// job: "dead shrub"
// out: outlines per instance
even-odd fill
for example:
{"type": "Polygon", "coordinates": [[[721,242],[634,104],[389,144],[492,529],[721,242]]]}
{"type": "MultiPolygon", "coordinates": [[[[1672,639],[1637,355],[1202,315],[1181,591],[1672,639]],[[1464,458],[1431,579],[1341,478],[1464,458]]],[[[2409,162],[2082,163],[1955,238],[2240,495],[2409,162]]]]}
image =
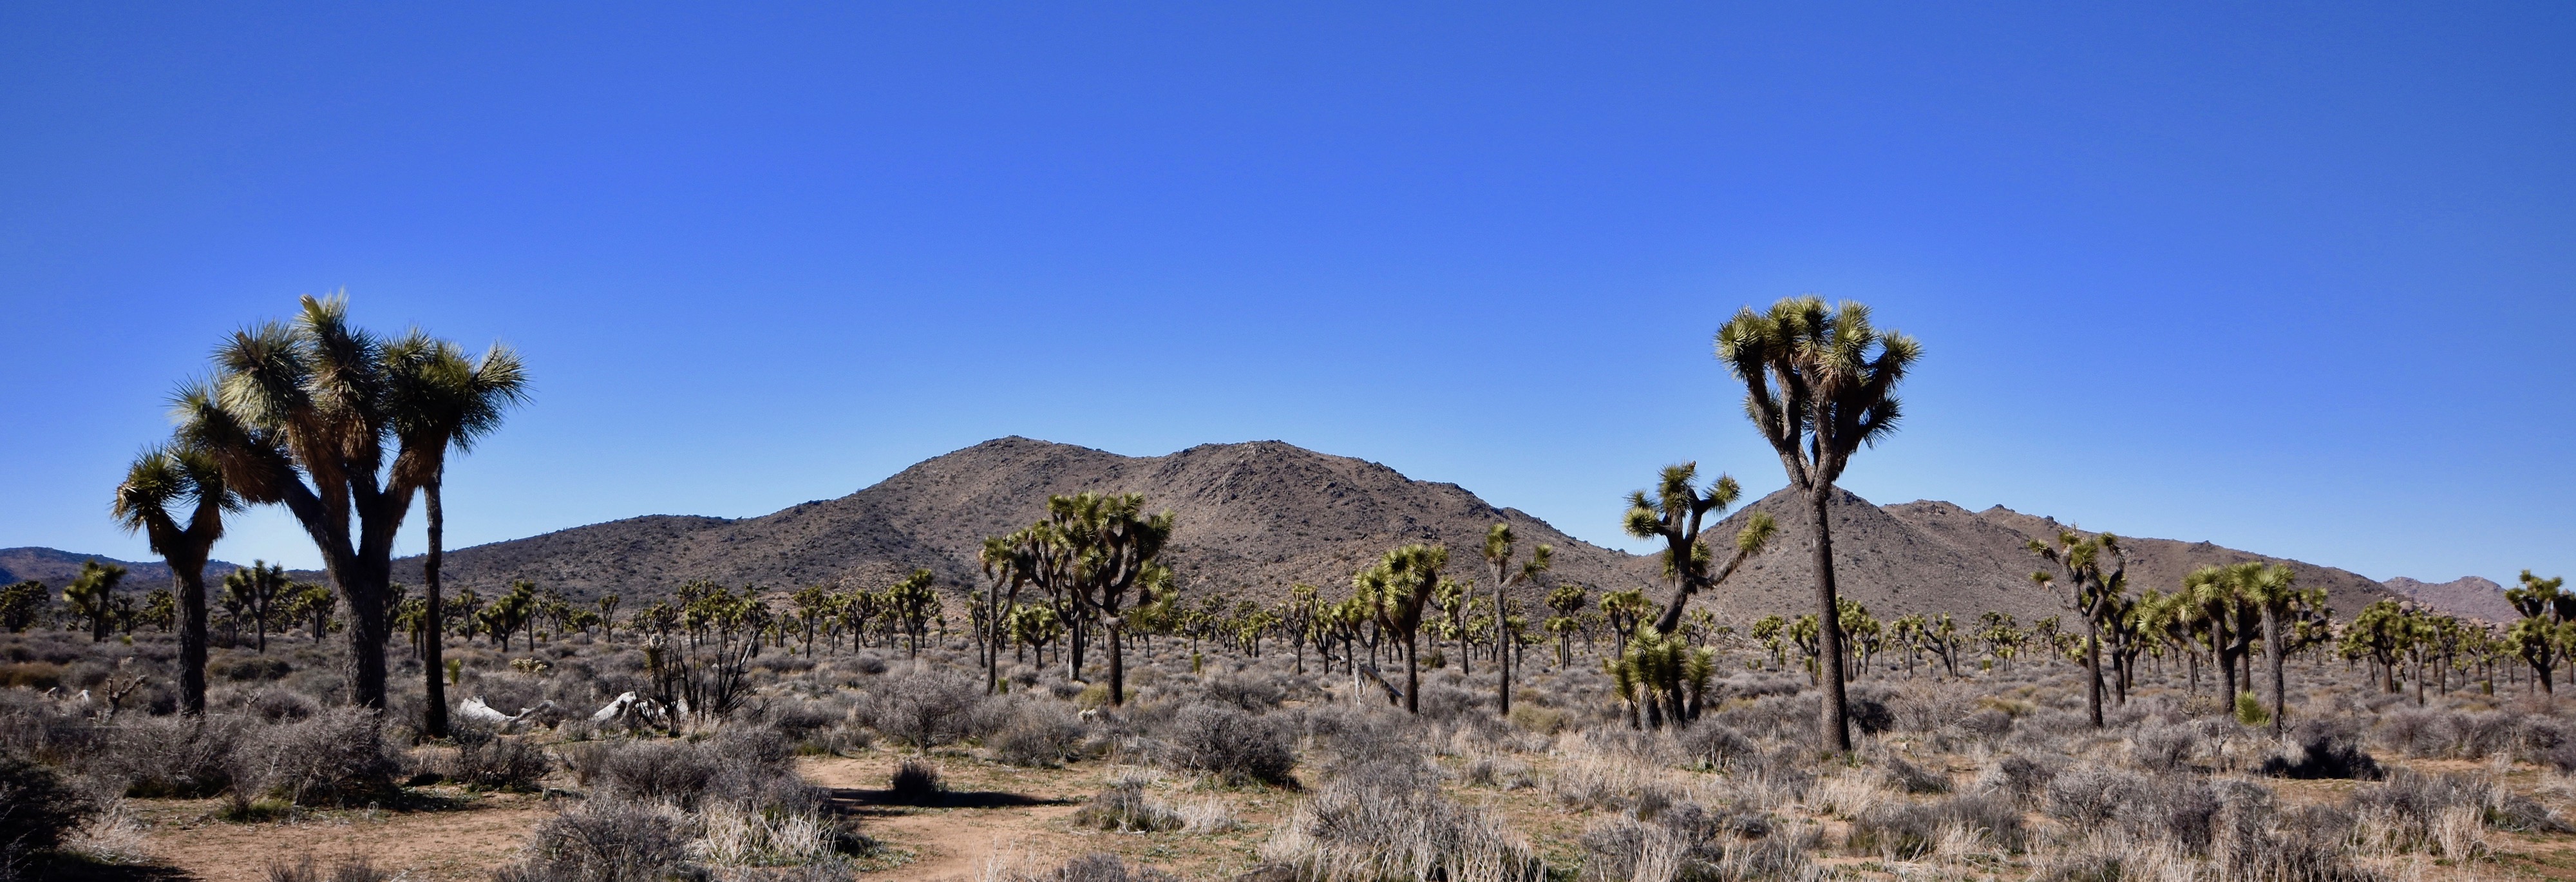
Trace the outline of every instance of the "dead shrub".
{"type": "Polygon", "coordinates": [[[1180,770],[1210,775],[1232,785],[1255,783],[1274,785],[1293,784],[1290,774],[1297,761],[1285,726],[1228,705],[1202,704],[1184,708],[1175,716],[1163,757],[1167,766],[1180,770]]]}

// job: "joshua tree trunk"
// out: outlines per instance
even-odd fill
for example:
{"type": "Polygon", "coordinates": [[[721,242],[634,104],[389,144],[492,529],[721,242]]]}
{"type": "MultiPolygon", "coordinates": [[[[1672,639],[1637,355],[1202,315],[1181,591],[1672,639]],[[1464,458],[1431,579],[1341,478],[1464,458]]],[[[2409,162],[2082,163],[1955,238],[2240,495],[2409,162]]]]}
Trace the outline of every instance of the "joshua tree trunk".
{"type": "Polygon", "coordinates": [[[1105,618],[1104,625],[1108,637],[1107,644],[1109,648],[1109,699],[1112,706],[1123,705],[1124,691],[1123,668],[1123,619],[1114,615],[1105,618]]]}
{"type": "Polygon", "coordinates": [[[182,714],[195,717],[204,715],[207,685],[205,669],[208,655],[208,614],[201,560],[195,570],[179,569],[175,576],[180,622],[180,682],[182,693],[182,714]]]}
{"type": "Polygon", "coordinates": [[[1407,671],[1405,702],[1408,713],[1419,715],[1419,688],[1418,665],[1416,659],[1416,632],[1406,632],[1403,648],[1407,671]]]}
{"type": "Polygon", "coordinates": [[[1821,679],[1825,691],[1820,724],[1824,743],[1837,753],[1850,753],[1851,742],[1845,705],[1845,686],[1837,591],[1834,577],[1827,504],[1831,493],[1831,486],[1820,482],[1809,488],[1809,510],[1814,539],[1813,560],[1819,615],[1819,658],[1824,667],[1821,679]]]}
{"type": "Polygon", "coordinates": [[[423,568],[423,579],[426,605],[424,622],[423,663],[425,678],[424,733],[434,739],[448,736],[448,710],[445,697],[443,646],[444,629],[441,567],[443,562],[443,512],[441,490],[442,474],[425,483],[423,488],[426,524],[427,545],[423,568]]]}
{"type": "Polygon", "coordinates": [[[2085,664],[2088,676],[2088,706],[2091,725],[2098,730],[2104,726],[2103,705],[2103,679],[2101,669],[2101,644],[2098,625],[2092,616],[2088,615],[2087,651],[2085,664]]]}
{"type": "Polygon", "coordinates": [[[1511,640],[1504,604],[1505,599],[1501,580],[1497,579],[1494,595],[1494,634],[1496,639],[1497,653],[1496,666],[1498,670],[1498,707],[1501,715],[1508,720],[1511,710],[1512,674],[1511,640]]]}

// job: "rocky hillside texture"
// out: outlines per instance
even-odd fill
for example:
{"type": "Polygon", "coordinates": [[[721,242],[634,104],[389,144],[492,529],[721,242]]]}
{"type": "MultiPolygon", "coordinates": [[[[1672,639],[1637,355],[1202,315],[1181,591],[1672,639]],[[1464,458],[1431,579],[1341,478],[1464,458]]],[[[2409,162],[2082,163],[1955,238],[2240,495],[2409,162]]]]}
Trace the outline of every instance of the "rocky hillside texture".
{"type": "MultiPolygon", "coordinates": [[[[1277,441],[1203,445],[1160,457],[1134,457],[1012,436],[932,458],[856,493],[746,519],[659,515],[625,519],[449,552],[447,582],[490,594],[524,578],[582,600],[613,591],[629,599],[630,610],[695,578],[781,591],[809,584],[877,588],[918,567],[931,569],[952,593],[980,583],[975,557],[983,537],[1007,533],[1038,519],[1048,495],[1088,490],[1145,493],[1150,508],[1175,512],[1179,530],[1166,557],[1188,590],[1276,600],[1296,581],[1322,586],[1330,596],[1348,590],[1350,574],[1388,548],[1408,541],[1450,546],[1453,577],[1481,578],[1481,535],[1495,521],[1511,522],[1523,545],[1555,545],[1554,578],[1611,590],[1642,587],[1658,602],[1667,595],[1655,560],[1579,541],[1518,510],[1498,507],[1453,484],[1416,481],[1377,463],[1317,453],[1277,441]]],[[[1999,609],[2026,621],[2064,612],[2058,598],[2027,578],[2041,563],[2024,548],[2031,539],[2055,536],[2059,522],[1998,507],[1975,513],[1945,502],[1921,501],[1881,507],[1845,492],[1832,507],[1840,589],[1883,617],[1940,610],[1968,618],[1999,609]]],[[[1802,511],[1785,491],[1760,500],[1709,529],[1724,544],[1751,510],[1769,511],[1783,526],[1775,544],[1703,603],[1733,620],[1811,610],[1810,547],[1802,511]]],[[[2129,538],[2133,586],[2171,591],[2193,567],[2268,558],[2202,543],[2129,538]]],[[[2358,574],[2293,561],[2303,584],[2328,587],[2339,616],[2392,593],[2358,574]]],[[[59,585],[87,558],[43,549],[0,551],[0,568],[59,585]]],[[[129,585],[166,585],[164,567],[133,563],[129,585]]],[[[396,579],[418,585],[419,558],[397,561],[396,579]]],[[[1599,516],[1607,523],[1620,513],[1608,502],[1599,516]]]]}
{"type": "MultiPolygon", "coordinates": [[[[173,576],[167,564],[157,561],[146,562],[124,561],[97,555],[84,555],[41,547],[0,548],[0,584],[11,584],[26,580],[37,580],[58,591],[73,580],[87,561],[96,560],[103,564],[118,564],[128,568],[128,574],[120,584],[122,588],[146,591],[153,589],[172,587],[173,576]]],[[[236,565],[210,560],[206,572],[209,580],[216,580],[236,569],[236,565]]]]}
{"type": "Polygon", "coordinates": [[[2442,583],[2429,583],[2406,577],[2393,578],[2383,583],[2393,592],[2420,605],[2464,617],[2500,624],[2510,624],[2521,617],[2505,597],[2505,587],[2487,578],[2469,576],[2442,583]]]}

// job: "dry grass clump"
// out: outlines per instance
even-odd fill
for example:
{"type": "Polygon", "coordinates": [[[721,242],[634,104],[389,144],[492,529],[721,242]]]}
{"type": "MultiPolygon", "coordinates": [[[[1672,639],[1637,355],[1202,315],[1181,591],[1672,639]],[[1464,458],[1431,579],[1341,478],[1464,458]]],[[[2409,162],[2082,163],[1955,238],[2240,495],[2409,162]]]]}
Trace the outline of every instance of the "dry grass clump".
{"type": "Polygon", "coordinates": [[[1075,812],[1074,820],[1079,825],[1118,832],[1155,832],[1181,829],[1187,822],[1176,809],[1148,795],[1147,788],[1158,779],[1150,771],[1126,770],[1114,775],[1109,785],[1075,812]]]}
{"type": "Polygon", "coordinates": [[[1894,800],[1881,802],[1854,817],[1845,846],[1855,853],[1877,855],[1889,860],[1913,860],[1945,848],[1954,853],[1996,851],[2018,853],[2025,849],[2029,836],[2021,813],[2009,798],[1994,794],[1949,795],[1925,802],[1894,800]]]}
{"type": "Polygon", "coordinates": [[[1161,760],[1172,769],[1209,775],[1230,785],[1257,784],[1281,785],[1294,783],[1290,775],[1297,761],[1287,728],[1274,720],[1223,704],[1196,704],[1182,708],[1171,721],[1161,760]]]}
{"type": "Polygon", "coordinates": [[[1354,768],[1332,779],[1296,807],[1259,851],[1262,858],[1312,882],[1376,882],[1389,879],[1541,880],[1547,870],[1528,843],[1491,813],[1450,800],[1440,792],[1436,770],[1421,762],[1385,761],[1354,768]]]}

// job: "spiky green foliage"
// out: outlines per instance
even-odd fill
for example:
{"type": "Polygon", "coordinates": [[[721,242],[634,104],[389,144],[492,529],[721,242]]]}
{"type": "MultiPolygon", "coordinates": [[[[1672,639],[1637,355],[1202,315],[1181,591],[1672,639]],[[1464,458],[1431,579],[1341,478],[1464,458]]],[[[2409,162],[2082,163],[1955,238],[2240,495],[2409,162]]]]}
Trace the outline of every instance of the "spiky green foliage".
{"type": "Polygon", "coordinates": [[[2522,616],[2506,634],[2506,643],[2515,655],[2530,665],[2544,692],[2554,694],[2553,671],[2576,626],[2576,595],[2563,590],[2564,577],[2541,578],[2526,569],[2519,574],[2518,585],[2507,590],[2507,599],[2522,616]]]}
{"type": "Polygon", "coordinates": [[[127,571],[123,566],[90,560],[85,562],[81,570],[63,590],[61,597],[74,617],[90,625],[94,642],[104,641],[109,633],[114,607],[115,591],[127,571]]]}
{"type": "Polygon", "coordinates": [[[1408,713],[1419,713],[1419,669],[1417,645],[1425,611],[1446,581],[1440,576],[1450,554],[1445,547],[1411,543],[1386,552],[1376,564],[1354,575],[1355,594],[1382,630],[1401,639],[1407,668],[1404,700],[1408,713]]]}
{"type": "Polygon", "coordinates": [[[1754,512],[1736,535],[1730,555],[1722,567],[1712,573],[1716,555],[1700,537],[1704,518],[1722,513],[1740,497],[1741,487],[1733,477],[1722,474],[1704,489],[1696,486],[1696,462],[1665,466],[1653,491],[1632,491],[1622,525],[1631,537],[1664,541],[1666,548],[1661,556],[1665,578],[1675,583],[1675,593],[1654,622],[1659,630],[1669,632],[1678,628],[1687,602],[1694,595],[1724,582],[1747,560],[1760,552],[1777,532],[1776,520],[1764,512],[1754,512]]]}
{"type": "Polygon", "coordinates": [[[1747,389],[1744,411],[1779,456],[1790,482],[1808,501],[1818,614],[1828,621],[1822,632],[1825,698],[1820,721],[1824,743],[1840,753],[1850,750],[1839,632],[1833,622],[1837,608],[1828,506],[1834,485],[1859,447],[1877,443],[1897,428],[1902,408],[1893,391],[1922,352],[1914,338],[1873,326],[1867,306],[1847,301],[1830,309],[1821,298],[1806,296],[1779,300],[1766,313],[1743,308],[1716,335],[1716,356],[1747,389]]]}
{"type": "Polygon", "coordinates": [[[110,513],[125,531],[144,533],[152,550],[162,556],[174,575],[170,614],[180,634],[179,658],[182,712],[191,715],[202,715],[205,706],[207,642],[207,599],[204,570],[214,543],[224,535],[224,514],[242,509],[244,502],[226,483],[220,464],[206,450],[175,444],[147,450],[130,465],[126,478],[116,489],[110,513]]]}
{"type": "Polygon", "coordinates": [[[267,650],[267,634],[271,626],[278,623],[278,608],[290,583],[282,565],[255,560],[253,565],[236,570],[225,577],[223,584],[229,607],[238,606],[253,624],[257,649],[264,654],[267,650]]]}

